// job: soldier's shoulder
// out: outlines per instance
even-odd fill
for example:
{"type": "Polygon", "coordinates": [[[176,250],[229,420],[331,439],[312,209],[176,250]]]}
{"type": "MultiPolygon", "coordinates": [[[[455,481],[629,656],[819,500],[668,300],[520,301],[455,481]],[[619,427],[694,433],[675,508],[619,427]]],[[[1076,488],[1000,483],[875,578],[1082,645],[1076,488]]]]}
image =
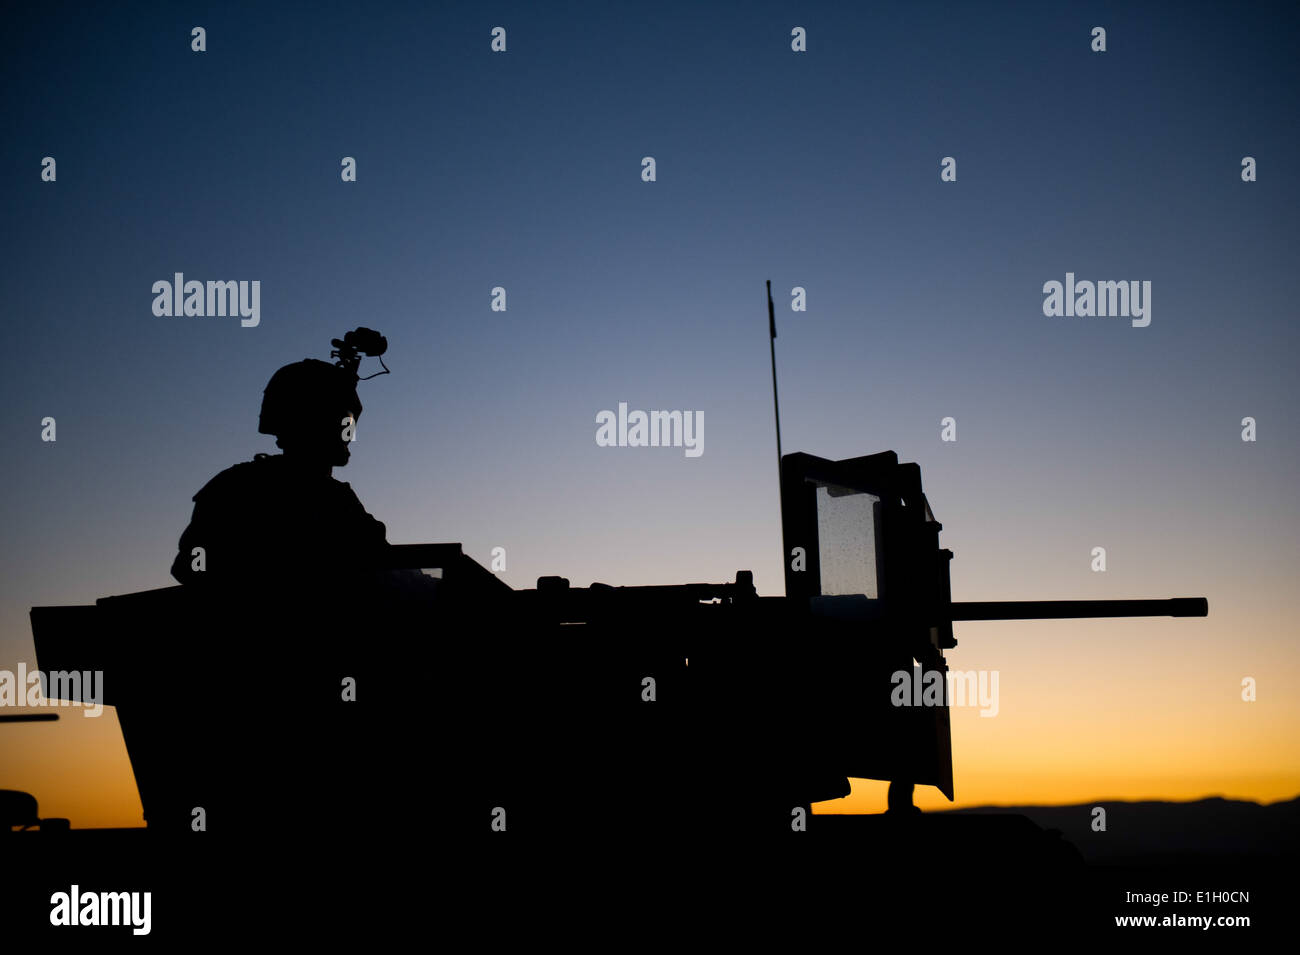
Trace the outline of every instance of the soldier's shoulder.
{"type": "Polygon", "coordinates": [[[282,455],[256,454],[252,460],[238,463],[218,473],[194,496],[195,502],[238,495],[250,488],[264,485],[269,481],[277,479],[281,473],[282,455]]]}
{"type": "Polygon", "coordinates": [[[359,497],[349,483],[338,479],[331,476],[329,486],[335,499],[341,503],[345,502],[349,504],[354,504],[358,509],[362,507],[359,497]]]}

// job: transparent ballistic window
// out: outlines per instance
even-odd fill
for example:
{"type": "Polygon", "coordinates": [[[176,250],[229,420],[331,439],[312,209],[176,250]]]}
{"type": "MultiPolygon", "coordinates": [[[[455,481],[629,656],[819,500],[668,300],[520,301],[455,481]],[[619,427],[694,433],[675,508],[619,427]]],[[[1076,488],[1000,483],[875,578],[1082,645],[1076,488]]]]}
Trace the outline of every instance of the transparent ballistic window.
{"type": "Polygon", "coordinates": [[[818,485],[816,491],[821,593],[825,595],[861,594],[871,599],[879,599],[877,564],[877,507],[881,498],[870,494],[829,485],[818,485]]]}

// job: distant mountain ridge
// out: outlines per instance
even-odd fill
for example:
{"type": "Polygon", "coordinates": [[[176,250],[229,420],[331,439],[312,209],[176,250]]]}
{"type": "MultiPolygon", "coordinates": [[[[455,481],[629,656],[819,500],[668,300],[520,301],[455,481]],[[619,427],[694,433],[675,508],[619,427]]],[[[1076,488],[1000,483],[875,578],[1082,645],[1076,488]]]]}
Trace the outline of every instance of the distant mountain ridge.
{"type": "Polygon", "coordinates": [[[1280,861],[1300,855],[1300,798],[1264,805],[1248,801],[1214,797],[1188,802],[1102,800],[1066,806],[985,806],[943,811],[935,815],[1021,814],[1045,830],[1057,830],[1091,863],[1114,864],[1269,859],[1280,861]],[[1094,810],[1099,807],[1105,810],[1105,831],[1093,830],[1094,810]]]}

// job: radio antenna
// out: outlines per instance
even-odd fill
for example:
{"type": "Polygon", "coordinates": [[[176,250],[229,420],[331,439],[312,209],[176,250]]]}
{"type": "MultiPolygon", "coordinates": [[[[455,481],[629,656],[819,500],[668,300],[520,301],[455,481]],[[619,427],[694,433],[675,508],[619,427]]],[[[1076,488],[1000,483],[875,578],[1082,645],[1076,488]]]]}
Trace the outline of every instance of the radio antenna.
{"type": "Polygon", "coordinates": [[[778,463],[778,484],[780,488],[781,461],[782,455],[779,410],[779,403],[775,354],[775,340],[777,336],[774,318],[774,306],[771,293],[771,283],[768,279],[766,283],[767,297],[767,305],[769,321],[770,343],[776,440],[778,463]]]}

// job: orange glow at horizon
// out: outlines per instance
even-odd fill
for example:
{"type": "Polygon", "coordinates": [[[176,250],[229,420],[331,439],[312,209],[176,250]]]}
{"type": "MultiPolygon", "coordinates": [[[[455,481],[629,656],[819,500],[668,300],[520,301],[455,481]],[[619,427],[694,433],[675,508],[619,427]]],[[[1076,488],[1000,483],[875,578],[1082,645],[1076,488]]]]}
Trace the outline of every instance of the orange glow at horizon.
{"type": "MultiPolygon", "coordinates": [[[[1145,800],[1185,801],[1214,796],[1268,803],[1300,794],[1300,758],[1293,743],[1300,727],[1300,699],[1279,689],[1300,683],[1300,661],[1260,656],[1247,668],[1212,616],[1209,620],[1152,618],[1143,620],[958,623],[959,647],[947,653],[952,670],[998,670],[997,715],[985,718],[977,705],[951,709],[956,802],[950,803],[932,786],[917,786],[915,804],[926,810],[992,805],[1048,805],[1145,800]],[[1239,681],[1248,676],[1258,679],[1258,700],[1244,702],[1239,681]]],[[[65,707],[58,722],[0,726],[0,787],[28,791],[37,797],[42,817],[68,817],[74,828],[141,826],[143,814],[114,707],[106,707],[100,718],[87,718],[77,707],[65,707]]],[[[886,782],[854,779],[849,797],[814,804],[814,812],[879,812],[884,810],[886,782]]],[[[722,807],[738,796],[729,792],[713,799],[722,807]]],[[[177,700],[174,716],[182,720],[187,703],[177,700]]]]}

